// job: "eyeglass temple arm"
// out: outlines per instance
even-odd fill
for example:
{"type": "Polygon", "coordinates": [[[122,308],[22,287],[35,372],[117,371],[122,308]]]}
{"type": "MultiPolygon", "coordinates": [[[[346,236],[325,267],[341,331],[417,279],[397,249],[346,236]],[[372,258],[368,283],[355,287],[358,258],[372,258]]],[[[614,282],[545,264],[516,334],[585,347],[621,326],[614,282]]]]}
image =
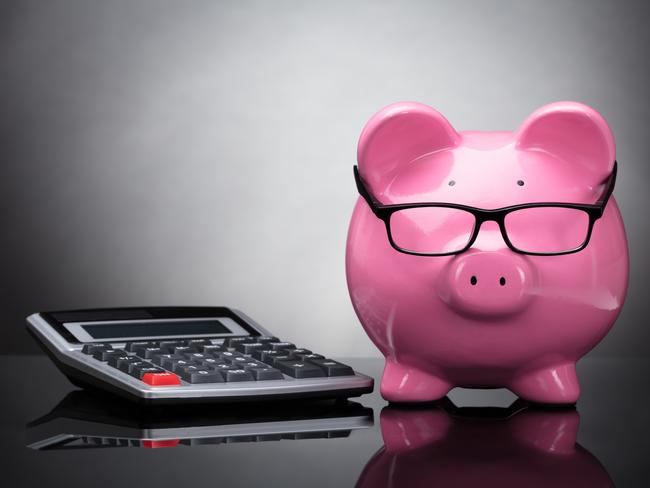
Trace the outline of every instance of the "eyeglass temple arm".
{"type": "Polygon", "coordinates": [[[615,160],[612,172],[606,182],[606,187],[601,196],[596,203],[596,205],[600,206],[603,210],[613,192],[615,184],[617,172],[617,161],[615,160]]]}
{"type": "Polygon", "coordinates": [[[353,168],[356,185],[359,193],[364,199],[367,203],[375,215],[380,216],[378,211],[381,203],[377,201],[369,191],[360,175],[359,170],[356,164],[353,168]]]}

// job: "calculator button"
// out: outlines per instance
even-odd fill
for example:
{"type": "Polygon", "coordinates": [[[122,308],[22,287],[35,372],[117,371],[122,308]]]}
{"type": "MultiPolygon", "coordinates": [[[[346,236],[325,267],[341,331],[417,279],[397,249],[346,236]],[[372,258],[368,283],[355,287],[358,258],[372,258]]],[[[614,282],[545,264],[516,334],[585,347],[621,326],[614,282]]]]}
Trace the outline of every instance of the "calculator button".
{"type": "Polygon", "coordinates": [[[185,344],[181,341],[160,341],[158,344],[159,347],[168,351],[168,352],[172,352],[175,347],[184,346],[185,344]]]}
{"type": "Polygon", "coordinates": [[[270,357],[267,361],[264,361],[267,363],[273,366],[277,367],[277,362],[280,361],[297,361],[294,357],[289,354],[282,354],[282,353],[279,355],[270,357]]]}
{"type": "Polygon", "coordinates": [[[145,365],[134,366],[131,368],[130,375],[138,379],[142,379],[143,375],[147,373],[166,373],[166,371],[149,363],[145,365]]]}
{"type": "Polygon", "coordinates": [[[159,347],[149,347],[144,349],[144,354],[137,354],[147,359],[151,359],[158,355],[165,354],[167,353],[167,349],[163,349],[159,347]]]}
{"type": "Polygon", "coordinates": [[[224,360],[229,361],[237,357],[246,357],[241,354],[242,353],[228,351],[224,351],[216,354],[218,357],[224,360]]]}
{"type": "Polygon", "coordinates": [[[230,364],[222,363],[220,364],[216,364],[212,366],[211,367],[215,370],[219,371],[223,371],[239,369],[239,368],[230,364]]]}
{"type": "Polygon", "coordinates": [[[97,350],[93,353],[93,357],[101,361],[108,361],[111,356],[118,356],[126,354],[126,351],[120,349],[120,350],[109,349],[107,350],[97,350]]]}
{"type": "Polygon", "coordinates": [[[93,355],[96,351],[110,350],[113,347],[109,344],[85,344],[82,349],[82,353],[89,355],[93,355]]]}
{"type": "Polygon", "coordinates": [[[251,373],[243,369],[230,369],[228,370],[222,370],[221,373],[226,381],[229,382],[254,381],[254,378],[251,373]]]}
{"type": "Polygon", "coordinates": [[[312,354],[303,355],[298,358],[303,361],[308,361],[320,359],[325,359],[324,356],[323,356],[319,354],[312,354]]]}
{"type": "Polygon", "coordinates": [[[150,343],[145,344],[140,344],[133,346],[130,352],[132,352],[139,356],[144,358],[147,350],[155,349],[158,350],[160,349],[155,345],[156,344],[150,343]]]}
{"type": "Polygon", "coordinates": [[[252,360],[249,357],[246,362],[240,363],[239,366],[245,368],[243,369],[258,368],[266,368],[270,367],[266,364],[258,361],[252,360]]]}
{"type": "Polygon", "coordinates": [[[223,345],[217,344],[205,344],[207,345],[198,346],[198,349],[203,353],[214,353],[221,352],[226,350],[223,345]]]}
{"type": "Polygon", "coordinates": [[[255,380],[259,381],[266,380],[280,380],[285,379],[280,370],[270,367],[266,366],[264,367],[256,367],[252,368],[246,367],[246,370],[253,376],[255,380]]]}
{"type": "Polygon", "coordinates": [[[176,360],[172,362],[171,367],[167,367],[167,369],[171,369],[174,372],[178,372],[180,371],[187,366],[193,365],[196,364],[189,360],[185,359],[180,359],[182,360],[176,360]]]}
{"type": "Polygon", "coordinates": [[[265,344],[252,342],[243,342],[236,344],[235,349],[240,352],[246,354],[252,354],[254,350],[261,349],[266,349],[265,344]]]}
{"type": "Polygon", "coordinates": [[[152,364],[141,360],[140,358],[133,358],[132,356],[132,360],[126,361],[118,361],[118,369],[126,373],[131,374],[132,368],[136,366],[153,366],[152,364]]]}
{"type": "Polygon", "coordinates": [[[177,370],[181,375],[185,373],[199,371],[207,371],[210,369],[209,368],[203,365],[196,363],[192,364],[191,364],[178,368],[177,370]]]}
{"type": "Polygon", "coordinates": [[[341,376],[354,375],[354,371],[351,367],[333,360],[329,359],[312,359],[307,361],[323,369],[327,376],[341,376]]]}
{"type": "Polygon", "coordinates": [[[306,355],[312,354],[312,351],[307,349],[302,348],[298,348],[290,351],[292,356],[296,358],[301,358],[306,355]]]}
{"type": "Polygon", "coordinates": [[[198,352],[198,350],[195,346],[181,345],[183,346],[178,346],[174,347],[172,352],[175,354],[181,354],[198,352]]]}
{"type": "Polygon", "coordinates": [[[125,348],[126,351],[131,352],[136,352],[135,349],[139,347],[143,348],[150,347],[154,347],[155,345],[154,343],[147,341],[140,341],[138,342],[132,342],[126,343],[125,348]]]}
{"type": "Polygon", "coordinates": [[[175,374],[167,372],[161,372],[153,373],[149,372],[142,375],[142,381],[150,385],[155,386],[167,386],[180,385],[179,377],[175,374]]]}
{"type": "Polygon", "coordinates": [[[255,341],[259,343],[266,344],[273,342],[277,342],[281,341],[277,337],[273,336],[259,336],[255,338],[255,341]]]}
{"type": "Polygon", "coordinates": [[[273,357],[280,356],[284,355],[284,353],[280,351],[266,350],[256,351],[253,353],[253,357],[264,362],[269,363],[273,357]]]}
{"type": "Polygon", "coordinates": [[[133,357],[126,354],[122,354],[122,355],[111,356],[108,360],[108,364],[113,367],[118,368],[119,368],[121,363],[124,362],[124,363],[135,362],[139,361],[139,359],[133,357]]]}
{"type": "Polygon", "coordinates": [[[307,362],[302,362],[293,360],[295,361],[279,361],[275,363],[275,367],[276,367],[289,376],[296,378],[302,378],[325,377],[326,375],[322,368],[307,362]]]}
{"type": "Polygon", "coordinates": [[[267,344],[269,348],[276,351],[281,350],[295,349],[296,348],[294,344],[293,343],[285,342],[271,342],[267,344]]]}
{"type": "Polygon", "coordinates": [[[204,359],[208,357],[210,357],[203,353],[195,352],[187,352],[182,354],[184,357],[190,360],[199,361],[204,359]]]}
{"type": "Polygon", "coordinates": [[[237,357],[233,357],[226,359],[226,362],[228,362],[233,365],[235,365],[239,367],[243,364],[250,361],[251,359],[250,357],[242,356],[235,356],[237,357]]]}
{"type": "Polygon", "coordinates": [[[199,363],[205,366],[211,367],[216,365],[219,364],[226,364],[223,360],[216,358],[212,357],[208,357],[199,361],[199,363]]]}
{"type": "Polygon", "coordinates": [[[268,349],[263,349],[261,350],[257,349],[259,350],[254,350],[252,354],[252,357],[258,360],[262,360],[264,353],[271,351],[268,349]]]}
{"type": "Polygon", "coordinates": [[[244,342],[249,342],[251,341],[251,337],[247,336],[245,337],[234,337],[226,338],[224,341],[224,345],[228,347],[233,348],[235,347],[237,343],[244,342]]]}
{"type": "Polygon", "coordinates": [[[170,369],[172,362],[178,360],[185,359],[185,357],[181,355],[169,354],[156,354],[151,360],[151,362],[166,369],[170,369]]]}
{"type": "Polygon", "coordinates": [[[189,371],[181,375],[184,380],[188,382],[193,384],[208,383],[220,383],[224,382],[224,378],[220,372],[212,370],[200,370],[196,371],[189,371]]]}

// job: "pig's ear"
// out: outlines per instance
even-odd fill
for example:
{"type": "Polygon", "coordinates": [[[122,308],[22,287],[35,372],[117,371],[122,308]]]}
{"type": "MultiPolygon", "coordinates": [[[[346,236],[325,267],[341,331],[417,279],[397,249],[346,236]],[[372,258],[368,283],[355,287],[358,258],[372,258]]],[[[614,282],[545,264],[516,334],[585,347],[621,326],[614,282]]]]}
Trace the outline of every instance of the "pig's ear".
{"type": "Polygon", "coordinates": [[[541,107],[530,115],[524,122],[518,132],[516,145],[517,149],[544,151],[570,164],[580,165],[594,182],[600,182],[612,172],[615,156],[615,142],[612,132],[604,118],[595,110],[583,104],[568,101],[554,103],[541,107]]]}
{"type": "Polygon", "coordinates": [[[359,139],[357,156],[360,174],[377,193],[385,189],[399,169],[420,156],[456,146],[461,138],[451,125],[439,112],[428,106],[413,102],[398,102],[382,109],[371,118],[365,126],[359,139]]]}

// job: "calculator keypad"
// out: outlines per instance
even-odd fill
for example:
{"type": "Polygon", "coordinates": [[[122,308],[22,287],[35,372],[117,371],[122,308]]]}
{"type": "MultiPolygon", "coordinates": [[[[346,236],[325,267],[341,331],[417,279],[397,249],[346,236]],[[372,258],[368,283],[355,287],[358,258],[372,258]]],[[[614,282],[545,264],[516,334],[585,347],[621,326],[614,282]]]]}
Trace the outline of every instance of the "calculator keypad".
{"type": "Polygon", "coordinates": [[[128,342],[123,349],[114,348],[111,344],[85,344],[82,352],[152,386],[178,386],[183,381],[190,384],[267,381],[285,379],[284,375],[298,379],[355,375],[351,367],[290,343],[273,336],[254,337],[231,337],[220,343],[204,339],[149,341],[128,342]]]}

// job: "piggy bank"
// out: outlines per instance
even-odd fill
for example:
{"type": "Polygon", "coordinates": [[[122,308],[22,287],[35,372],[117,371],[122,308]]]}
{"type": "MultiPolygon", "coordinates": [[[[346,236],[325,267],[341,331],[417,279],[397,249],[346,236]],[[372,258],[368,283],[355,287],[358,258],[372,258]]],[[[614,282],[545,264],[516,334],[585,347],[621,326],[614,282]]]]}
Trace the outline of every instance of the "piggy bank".
{"type": "Polygon", "coordinates": [[[360,196],[353,211],[347,239],[346,275],[353,306],[366,332],[386,358],[380,393],[390,402],[421,402],[438,400],[454,387],[484,388],[505,387],[527,401],[568,405],[577,401],[580,392],[575,362],[595,346],[612,326],[624,302],[628,280],[628,250],[622,218],[612,194],[617,168],[614,137],[604,118],[592,108],[575,102],[556,102],[534,111],[516,131],[483,132],[473,131],[457,132],[439,112],[423,104],[406,102],[389,105],[372,117],[363,130],[358,145],[358,163],[354,173],[360,196]]]}
{"type": "Polygon", "coordinates": [[[381,428],[384,445],[367,464],[357,483],[357,488],[446,486],[515,488],[526,487],[615,487],[605,468],[593,455],[576,443],[580,415],[573,409],[536,409],[514,405],[507,409],[458,407],[453,409],[401,409],[394,406],[385,407],[381,413],[381,428]]]}

